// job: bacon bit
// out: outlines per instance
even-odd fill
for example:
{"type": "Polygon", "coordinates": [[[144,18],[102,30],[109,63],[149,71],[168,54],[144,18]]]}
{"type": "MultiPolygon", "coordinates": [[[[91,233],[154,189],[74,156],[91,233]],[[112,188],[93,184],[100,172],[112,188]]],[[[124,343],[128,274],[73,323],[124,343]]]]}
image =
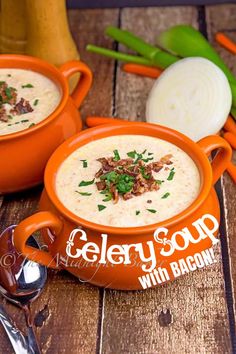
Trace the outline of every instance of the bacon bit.
{"type": "Polygon", "coordinates": [[[162,157],[160,161],[164,164],[168,164],[166,165],[172,164],[172,161],[170,161],[170,157],[171,158],[174,156],[172,154],[168,154],[166,155],[163,157],[162,157]]]}
{"type": "Polygon", "coordinates": [[[100,191],[105,190],[106,189],[106,185],[105,181],[100,181],[96,182],[97,189],[100,191]]]}
{"type": "Polygon", "coordinates": [[[16,90],[11,87],[8,86],[7,83],[3,82],[5,83],[1,83],[0,88],[0,95],[2,99],[2,103],[7,103],[11,105],[14,105],[16,103],[17,95],[16,90]],[[9,97],[10,95],[10,99],[9,97]]]}
{"type": "MultiPolygon", "coordinates": [[[[114,171],[118,175],[124,175],[133,177],[133,182],[132,189],[127,192],[123,194],[120,192],[124,200],[130,199],[134,196],[139,196],[146,192],[151,191],[157,191],[160,189],[160,185],[156,181],[153,175],[153,172],[159,172],[162,168],[169,169],[166,165],[172,164],[172,161],[169,159],[173,156],[170,154],[164,156],[158,161],[147,164],[142,159],[138,160],[134,165],[135,159],[131,158],[121,159],[116,162],[112,156],[107,158],[103,157],[96,160],[101,163],[102,167],[99,169],[95,175],[96,178],[101,178],[101,176],[109,172],[114,171]]],[[[107,184],[106,180],[101,180],[96,183],[98,190],[103,190],[107,189],[112,195],[113,202],[117,203],[119,199],[119,194],[117,186],[116,183],[111,183],[107,184]]],[[[152,203],[152,200],[148,200],[147,203],[152,203]]]]}
{"type": "Polygon", "coordinates": [[[99,178],[102,174],[103,176],[103,172],[102,167],[95,175],[96,178],[99,178]]]}
{"type": "Polygon", "coordinates": [[[119,199],[119,195],[118,190],[117,190],[115,185],[112,184],[110,188],[110,192],[112,193],[113,201],[114,205],[115,204],[117,203],[119,199]]]}
{"type": "Polygon", "coordinates": [[[0,121],[4,122],[8,122],[8,117],[6,111],[6,110],[2,105],[0,108],[0,121]]]}
{"type": "Polygon", "coordinates": [[[131,192],[127,192],[129,193],[125,193],[123,196],[124,201],[125,200],[129,200],[129,199],[133,198],[133,196],[131,192]]]}
{"type": "Polygon", "coordinates": [[[19,115],[28,113],[33,111],[33,109],[28,101],[23,98],[21,98],[19,102],[15,105],[13,109],[10,110],[10,113],[14,115],[19,115]]]}

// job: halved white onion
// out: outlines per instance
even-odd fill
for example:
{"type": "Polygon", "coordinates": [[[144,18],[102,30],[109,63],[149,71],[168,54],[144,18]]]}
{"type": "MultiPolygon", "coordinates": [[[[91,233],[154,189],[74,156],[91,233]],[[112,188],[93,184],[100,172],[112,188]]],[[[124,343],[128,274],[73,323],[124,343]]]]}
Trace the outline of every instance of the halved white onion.
{"type": "Polygon", "coordinates": [[[221,129],[225,122],[230,111],[232,102],[232,95],[228,81],[224,73],[212,62],[204,58],[196,57],[181,60],[167,68],[156,81],[150,92],[146,106],[146,117],[147,121],[169,127],[181,132],[196,141],[207,135],[215,134],[221,129]]]}

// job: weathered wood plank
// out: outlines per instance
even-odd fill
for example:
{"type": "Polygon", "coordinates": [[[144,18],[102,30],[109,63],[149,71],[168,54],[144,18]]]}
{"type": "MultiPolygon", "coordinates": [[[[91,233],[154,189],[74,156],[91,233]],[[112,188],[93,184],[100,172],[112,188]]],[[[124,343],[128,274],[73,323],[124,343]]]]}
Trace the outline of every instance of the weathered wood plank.
{"type": "MultiPolygon", "coordinates": [[[[219,262],[208,268],[190,274],[169,284],[150,290],[135,292],[122,292],[106,290],[104,294],[104,313],[102,326],[103,334],[101,342],[100,353],[175,353],[231,353],[231,348],[226,303],[224,293],[224,286],[222,270],[220,259],[220,248],[217,246],[216,252],[219,262]]],[[[177,23],[190,23],[197,27],[197,9],[188,7],[182,8],[176,8],[126,9],[122,10],[121,21],[121,26],[132,31],[154,43],[156,34],[161,30],[177,23]]],[[[145,102],[149,91],[153,83],[152,79],[146,79],[123,73],[119,68],[117,73],[116,100],[115,114],[120,117],[143,120],[145,116],[145,102]]]]}
{"type": "MultiPolygon", "coordinates": [[[[217,31],[223,31],[232,39],[236,42],[236,5],[221,5],[223,6],[211,7],[206,7],[206,15],[208,26],[208,33],[209,39],[236,76],[236,57],[218,45],[214,40],[214,36],[217,31]]],[[[235,239],[236,229],[236,189],[235,185],[227,173],[225,173],[222,182],[225,205],[225,211],[227,219],[226,225],[227,231],[226,237],[229,249],[230,261],[230,267],[231,271],[234,300],[234,315],[236,310],[236,247],[235,239]]],[[[236,163],[236,153],[234,150],[233,159],[234,163],[236,163]]]]}
{"type": "MultiPolygon", "coordinates": [[[[57,273],[49,270],[49,278],[45,290],[32,306],[32,312],[36,316],[37,332],[44,353],[85,354],[96,352],[98,324],[99,318],[99,289],[86,284],[80,284],[78,280],[67,273],[57,273]]],[[[83,106],[82,111],[84,117],[89,114],[111,115],[113,100],[113,85],[112,81],[114,70],[114,63],[110,61],[85,52],[85,44],[95,42],[108,47],[112,45],[103,35],[104,27],[108,24],[118,25],[118,10],[89,10],[82,11],[74,10],[69,11],[69,18],[72,32],[80,51],[82,59],[90,66],[94,73],[94,84],[92,90],[83,106]]],[[[27,192],[5,197],[0,213],[1,230],[11,223],[16,223],[35,212],[40,194],[40,188],[27,192]]],[[[17,309],[4,301],[7,309],[21,328],[25,328],[23,314],[17,309]]],[[[4,332],[0,326],[0,353],[12,353],[11,346],[4,332]]]]}

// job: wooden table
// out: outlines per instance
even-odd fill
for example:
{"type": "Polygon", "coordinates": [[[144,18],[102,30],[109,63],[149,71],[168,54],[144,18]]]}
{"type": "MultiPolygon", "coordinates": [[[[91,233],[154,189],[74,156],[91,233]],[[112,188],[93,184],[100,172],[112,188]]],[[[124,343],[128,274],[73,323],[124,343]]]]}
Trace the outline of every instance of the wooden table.
{"type": "MultiPolygon", "coordinates": [[[[102,289],[81,283],[75,278],[64,272],[49,271],[48,283],[42,295],[32,306],[38,336],[44,353],[59,354],[119,353],[149,354],[160,353],[164,354],[175,353],[230,353],[236,350],[235,341],[235,304],[234,297],[236,293],[236,243],[235,239],[236,227],[236,188],[226,173],[217,186],[222,205],[221,244],[217,250],[218,262],[214,265],[192,273],[166,285],[154,289],[137,292],[124,292],[102,289]]],[[[191,24],[202,31],[221,54],[232,70],[235,66],[235,57],[217,46],[214,40],[214,33],[219,30],[225,30],[236,41],[236,5],[223,5],[212,7],[178,7],[87,10],[69,10],[69,17],[71,28],[83,60],[90,66],[94,73],[93,87],[82,109],[83,118],[89,115],[115,116],[137,120],[143,120],[145,116],[145,100],[154,80],[123,73],[116,62],[85,51],[86,43],[93,43],[111,48],[117,46],[104,36],[104,28],[110,24],[128,29],[154,43],[157,33],[169,26],[181,23],[191,24]]],[[[0,209],[1,231],[9,224],[16,223],[35,212],[41,191],[41,186],[30,191],[15,195],[11,195],[0,199],[0,209]]],[[[19,326],[24,329],[24,317],[21,311],[1,299],[7,309],[19,326]]],[[[12,349],[4,332],[0,327],[0,353],[12,353],[12,349]]]]}

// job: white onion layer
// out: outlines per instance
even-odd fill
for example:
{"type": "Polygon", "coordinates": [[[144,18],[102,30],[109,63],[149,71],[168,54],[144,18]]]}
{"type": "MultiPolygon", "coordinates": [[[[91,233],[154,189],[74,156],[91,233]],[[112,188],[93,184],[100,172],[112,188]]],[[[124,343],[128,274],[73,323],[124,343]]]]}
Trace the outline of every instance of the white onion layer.
{"type": "Polygon", "coordinates": [[[210,61],[206,59],[197,57],[183,59],[172,65],[162,73],[160,77],[155,82],[153,87],[150,92],[146,106],[146,117],[147,121],[169,127],[181,132],[196,141],[207,135],[215,134],[221,129],[225,122],[231,109],[232,99],[232,95],[228,81],[224,73],[214,64],[210,61]]]}

